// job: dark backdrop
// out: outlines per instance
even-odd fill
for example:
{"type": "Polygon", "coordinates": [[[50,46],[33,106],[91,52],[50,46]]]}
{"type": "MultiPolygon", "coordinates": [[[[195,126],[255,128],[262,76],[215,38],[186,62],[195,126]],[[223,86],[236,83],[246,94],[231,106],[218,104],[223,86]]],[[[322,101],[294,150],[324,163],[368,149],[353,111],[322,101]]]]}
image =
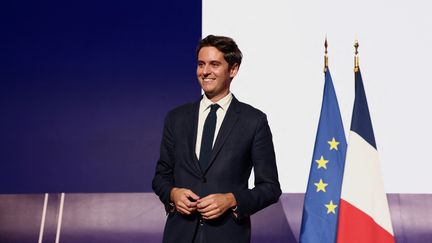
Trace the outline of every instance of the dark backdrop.
{"type": "Polygon", "coordinates": [[[134,192],[151,191],[151,181],[158,155],[164,116],[174,106],[197,99],[201,93],[195,77],[195,46],[201,35],[201,0],[180,1],[164,0],[163,1],[8,1],[0,5],[0,193],[81,192],[134,192]]]}

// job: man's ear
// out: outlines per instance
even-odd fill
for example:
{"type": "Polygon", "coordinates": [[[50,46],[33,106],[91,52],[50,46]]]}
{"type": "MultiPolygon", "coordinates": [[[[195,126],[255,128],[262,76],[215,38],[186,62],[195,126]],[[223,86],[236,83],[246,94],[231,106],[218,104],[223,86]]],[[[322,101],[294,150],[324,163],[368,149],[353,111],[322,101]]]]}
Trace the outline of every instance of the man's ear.
{"type": "Polygon", "coordinates": [[[229,71],[230,71],[230,77],[233,78],[235,77],[238,72],[239,68],[239,67],[238,63],[235,63],[235,65],[234,63],[229,71]]]}

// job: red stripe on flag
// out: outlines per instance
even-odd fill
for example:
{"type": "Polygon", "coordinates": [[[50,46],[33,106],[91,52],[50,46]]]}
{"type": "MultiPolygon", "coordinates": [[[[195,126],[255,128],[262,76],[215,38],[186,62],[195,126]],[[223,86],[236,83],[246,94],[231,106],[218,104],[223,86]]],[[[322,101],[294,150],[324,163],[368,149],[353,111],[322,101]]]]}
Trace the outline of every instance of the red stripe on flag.
{"type": "Polygon", "coordinates": [[[339,216],[337,238],[337,243],[394,243],[395,241],[393,236],[387,231],[375,222],[371,217],[343,199],[341,199],[340,202],[339,216]]]}

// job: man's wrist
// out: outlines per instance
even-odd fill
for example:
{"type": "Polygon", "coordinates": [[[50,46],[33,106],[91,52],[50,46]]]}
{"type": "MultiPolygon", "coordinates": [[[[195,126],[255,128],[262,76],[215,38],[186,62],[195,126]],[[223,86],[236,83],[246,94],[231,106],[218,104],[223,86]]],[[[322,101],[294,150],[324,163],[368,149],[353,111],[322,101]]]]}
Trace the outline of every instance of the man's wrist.
{"type": "Polygon", "coordinates": [[[173,195],[178,188],[177,187],[173,187],[170,191],[170,199],[169,197],[170,202],[171,202],[175,201],[173,199],[173,195]]]}
{"type": "Polygon", "coordinates": [[[227,193],[230,207],[231,209],[236,208],[237,208],[237,202],[235,197],[233,193],[227,193]]]}

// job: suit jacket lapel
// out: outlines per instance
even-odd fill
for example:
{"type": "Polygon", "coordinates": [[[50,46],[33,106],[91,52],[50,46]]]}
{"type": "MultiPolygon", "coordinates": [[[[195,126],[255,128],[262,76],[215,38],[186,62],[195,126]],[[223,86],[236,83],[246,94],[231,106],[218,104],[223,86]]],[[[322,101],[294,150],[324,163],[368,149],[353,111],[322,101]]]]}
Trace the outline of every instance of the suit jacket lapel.
{"type": "Polygon", "coordinates": [[[193,104],[192,108],[189,110],[187,118],[188,129],[185,134],[187,134],[188,143],[190,147],[192,161],[194,168],[200,173],[202,173],[199,164],[196,154],[196,142],[197,134],[198,120],[200,101],[201,99],[199,100],[193,104]]]}
{"type": "Polygon", "coordinates": [[[204,173],[205,174],[214,162],[215,159],[220,150],[228,137],[231,131],[238,119],[240,110],[238,104],[239,103],[237,99],[233,96],[233,98],[222,123],[216,139],[215,143],[213,147],[212,154],[207,168],[204,173]]]}

